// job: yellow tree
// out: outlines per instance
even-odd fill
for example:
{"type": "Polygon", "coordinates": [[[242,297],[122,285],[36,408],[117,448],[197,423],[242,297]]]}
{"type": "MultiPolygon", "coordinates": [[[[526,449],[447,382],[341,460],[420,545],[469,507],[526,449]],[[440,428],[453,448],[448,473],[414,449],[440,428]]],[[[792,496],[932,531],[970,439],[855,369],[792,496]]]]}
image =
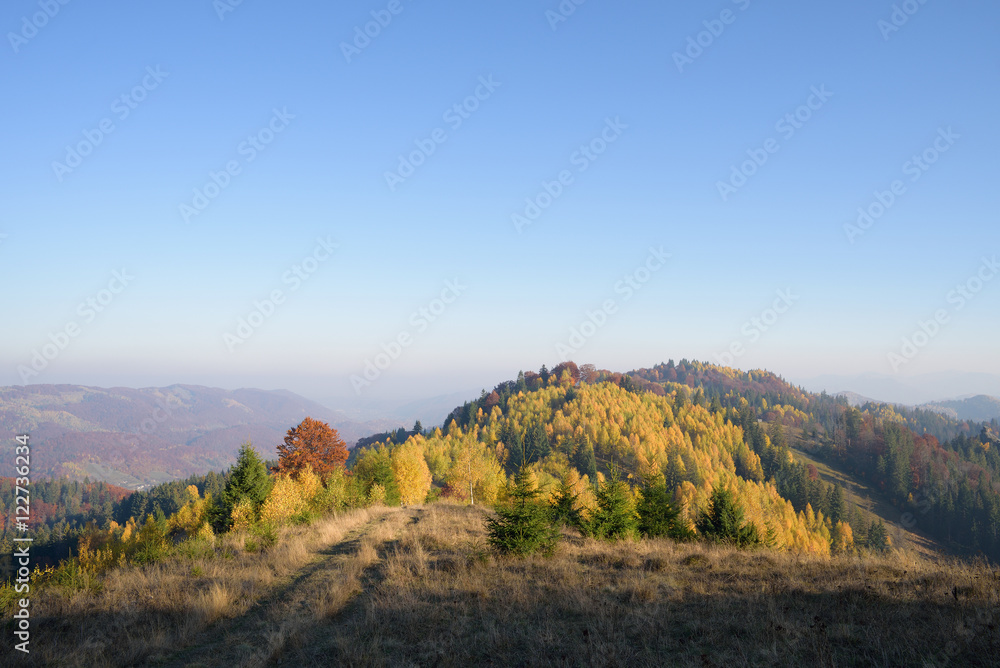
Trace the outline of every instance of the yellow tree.
{"type": "Polygon", "coordinates": [[[476,494],[479,493],[481,502],[490,503],[495,499],[498,490],[506,480],[493,450],[479,442],[471,435],[457,437],[457,450],[448,477],[448,482],[454,493],[460,499],[468,498],[471,506],[475,504],[476,494]]]}
{"type": "Polygon", "coordinates": [[[270,492],[261,509],[260,518],[263,523],[276,525],[284,523],[293,516],[306,509],[308,501],[305,496],[303,486],[288,474],[280,473],[275,476],[274,485],[270,492]]]}
{"type": "Polygon", "coordinates": [[[412,437],[403,444],[396,446],[391,452],[391,467],[395,481],[399,490],[401,504],[408,505],[420,504],[424,501],[431,486],[431,473],[424,456],[422,445],[412,437]]]}

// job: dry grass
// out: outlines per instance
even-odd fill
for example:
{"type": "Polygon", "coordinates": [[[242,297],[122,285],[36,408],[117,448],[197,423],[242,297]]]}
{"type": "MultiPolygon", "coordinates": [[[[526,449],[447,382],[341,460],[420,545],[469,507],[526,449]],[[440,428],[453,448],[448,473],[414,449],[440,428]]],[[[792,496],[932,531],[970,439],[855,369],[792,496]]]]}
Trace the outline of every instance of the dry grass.
{"type": "Polygon", "coordinates": [[[171,654],[214,623],[247,614],[251,607],[287,579],[319,556],[320,552],[388,512],[383,508],[352,511],[322,520],[309,527],[289,527],[280,530],[275,546],[249,554],[245,549],[246,535],[228,534],[218,538],[214,549],[191,557],[178,556],[153,565],[115,570],[104,576],[100,591],[67,594],[55,589],[44,589],[32,598],[32,652],[25,665],[104,666],[140,665],[171,654]]]}
{"type": "Polygon", "coordinates": [[[482,509],[435,503],[428,507],[359,511],[304,529],[289,529],[272,550],[247,555],[238,536],[221,539],[229,558],[181,560],[115,574],[100,594],[41,598],[34,614],[33,662],[88,666],[118,665],[239,666],[283,665],[412,666],[762,666],[978,666],[995,665],[1000,649],[1000,573],[985,565],[951,561],[935,564],[905,553],[876,558],[822,558],[657,541],[609,544],[568,534],[553,558],[500,559],[487,548],[482,509]]]}
{"type": "Polygon", "coordinates": [[[371,588],[337,619],[317,626],[287,659],[295,665],[576,666],[713,666],[994,665],[1000,649],[1000,574],[987,566],[957,562],[934,564],[904,553],[878,558],[823,558],[657,541],[610,544],[568,535],[554,558],[500,559],[487,550],[482,510],[437,504],[417,511],[419,521],[406,527],[379,568],[371,588]]]}

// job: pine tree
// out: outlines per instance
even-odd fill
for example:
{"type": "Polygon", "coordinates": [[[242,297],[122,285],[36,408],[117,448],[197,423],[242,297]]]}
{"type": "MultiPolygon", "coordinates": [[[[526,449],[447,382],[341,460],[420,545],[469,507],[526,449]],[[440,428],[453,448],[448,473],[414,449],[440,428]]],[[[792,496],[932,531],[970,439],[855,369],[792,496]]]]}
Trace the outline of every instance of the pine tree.
{"type": "Polygon", "coordinates": [[[548,509],[537,499],[540,494],[534,483],[529,470],[526,466],[521,466],[515,478],[515,487],[510,493],[511,500],[509,505],[496,508],[496,517],[488,517],[486,522],[490,545],[502,553],[520,556],[525,556],[538,552],[548,555],[553,553],[560,536],[557,530],[552,526],[548,509]]]}
{"type": "Polygon", "coordinates": [[[752,522],[744,522],[744,510],[735,499],[730,491],[720,485],[713,489],[708,508],[699,517],[696,527],[700,534],[712,542],[731,544],[740,547],[753,547],[764,543],[756,527],[752,522]]]}
{"type": "Polygon", "coordinates": [[[574,458],[574,464],[579,472],[587,475],[591,485],[597,485],[597,468],[596,457],[593,445],[588,439],[579,448],[574,458]]]}
{"type": "Polygon", "coordinates": [[[638,517],[638,530],[641,535],[648,538],[667,537],[679,540],[688,540],[694,538],[694,533],[680,517],[680,511],[673,502],[672,493],[668,488],[662,474],[648,480],[640,490],[640,498],[636,506],[638,517]]]}
{"type": "Polygon", "coordinates": [[[611,477],[596,490],[597,506],[588,523],[588,534],[594,537],[609,540],[632,539],[638,536],[638,519],[628,484],[620,478],[618,467],[611,466],[611,477]]]}
{"type": "Polygon", "coordinates": [[[247,441],[241,446],[235,466],[230,473],[225,487],[211,511],[210,515],[213,526],[218,532],[227,531],[230,525],[232,509],[239,501],[246,499],[253,505],[255,512],[259,510],[271,489],[271,481],[267,473],[266,467],[251,443],[247,441]]]}
{"type": "Polygon", "coordinates": [[[551,450],[549,440],[544,427],[540,422],[534,422],[527,430],[524,439],[524,446],[528,462],[537,461],[543,459],[549,455],[551,450]]]}
{"type": "Polygon", "coordinates": [[[829,490],[827,502],[828,510],[828,515],[832,525],[836,525],[840,521],[845,520],[847,515],[844,497],[842,488],[837,484],[833,484],[829,490]]]}
{"type": "Polygon", "coordinates": [[[578,494],[576,494],[568,476],[561,481],[550,503],[551,520],[555,526],[569,526],[582,531],[583,527],[583,518],[579,508],[577,508],[578,494]]]}
{"type": "Polygon", "coordinates": [[[866,547],[872,551],[883,552],[887,550],[889,546],[889,540],[886,528],[881,519],[876,520],[878,521],[873,520],[868,528],[866,540],[866,547]]]}
{"type": "Polygon", "coordinates": [[[518,372],[518,374],[515,386],[515,392],[527,392],[527,386],[523,370],[518,372]]]}

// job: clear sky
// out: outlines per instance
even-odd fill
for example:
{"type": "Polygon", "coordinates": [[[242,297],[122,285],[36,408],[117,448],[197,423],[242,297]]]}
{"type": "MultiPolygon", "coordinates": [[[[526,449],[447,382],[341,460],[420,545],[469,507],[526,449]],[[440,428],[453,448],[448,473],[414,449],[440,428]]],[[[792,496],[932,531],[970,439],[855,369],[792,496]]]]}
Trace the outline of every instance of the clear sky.
{"type": "Polygon", "coordinates": [[[332,405],[410,399],[491,384],[563,357],[621,371],[679,358],[730,362],[741,368],[766,367],[792,379],[833,374],[915,375],[950,371],[1000,373],[996,342],[1000,285],[989,262],[1000,251],[997,124],[1000,8],[995,2],[757,2],[435,2],[405,0],[338,3],[211,0],[143,3],[12,0],[0,8],[3,153],[0,169],[0,264],[4,323],[0,336],[0,384],[47,383],[148,386],[181,383],[290,389],[332,405]]]}

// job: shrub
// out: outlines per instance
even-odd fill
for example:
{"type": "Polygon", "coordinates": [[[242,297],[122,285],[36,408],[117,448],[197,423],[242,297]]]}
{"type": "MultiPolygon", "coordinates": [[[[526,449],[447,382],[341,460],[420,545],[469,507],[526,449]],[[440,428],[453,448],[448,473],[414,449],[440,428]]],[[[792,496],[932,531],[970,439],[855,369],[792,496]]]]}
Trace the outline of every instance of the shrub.
{"type": "Polygon", "coordinates": [[[371,483],[366,500],[366,505],[370,506],[382,504],[385,504],[386,500],[386,488],[380,483],[371,483]]]}
{"type": "Polygon", "coordinates": [[[209,510],[211,506],[211,495],[206,493],[204,500],[199,494],[198,489],[195,485],[189,485],[186,490],[190,498],[168,521],[168,525],[172,530],[185,533],[183,534],[188,537],[204,534],[203,527],[207,528],[213,537],[215,533],[211,533],[211,528],[207,524],[209,510]]]}
{"type": "Polygon", "coordinates": [[[336,469],[325,478],[323,486],[319,489],[313,498],[311,504],[314,509],[320,513],[341,511],[350,506],[348,486],[351,482],[342,469],[336,469]]]}
{"type": "Polygon", "coordinates": [[[246,497],[237,502],[233,507],[230,518],[230,529],[233,531],[249,531],[252,526],[257,522],[257,513],[251,500],[246,497]]]}
{"type": "Polygon", "coordinates": [[[153,563],[163,558],[168,550],[167,528],[150,513],[137,535],[131,557],[132,561],[137,564],[153,563]]]}

